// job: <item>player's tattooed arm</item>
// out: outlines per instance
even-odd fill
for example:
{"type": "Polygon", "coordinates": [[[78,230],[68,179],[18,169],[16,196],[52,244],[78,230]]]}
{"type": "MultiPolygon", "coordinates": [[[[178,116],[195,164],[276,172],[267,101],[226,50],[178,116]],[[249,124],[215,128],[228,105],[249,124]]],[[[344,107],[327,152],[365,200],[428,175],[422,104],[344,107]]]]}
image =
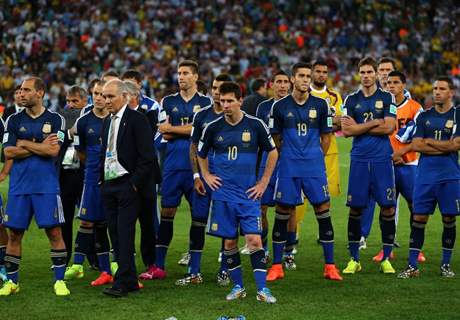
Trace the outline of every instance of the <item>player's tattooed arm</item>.
{"type": "Polygon", "coordinates": [[[7,146],[9,147],[5,147],[4,152],[6,158],[9,159],[24,159],[34,154],[28,150],[27,150],[24,148],[16,146],[7,146]]]}
{"type": "Polygon", "coordinates": [[[60,149],[59,140],[57,134],[50,134],[40,143],[27,140],[17,140],[16,147],[21,147],[36,155],[47,157],[56,157],[58,154],[60,149]]]}
{"type": "Polygon", "coordinates": [[[320,136],[321,139],[320,140],[321,148],[323,152],[324,155],[326,155],[329,149],[331,141],[331,133],[322,133],[320,136]]]}
{"type": "Polygon", "coordinates": [[[445,153],[440,151],[434,147],[428,144],[427,145],[426,139],[420,138],[414,138],[412,142],[412,147],[413,151],[414,151],[430,155],[439,155],[445,153]]]}
{"type": "Polygon", "coordinates": [[[358,124],[352,117],[348,116],[343,116],[341,119],[341,125],[342,131],[345,137],[356,136],[358,136],[366,133],[373,128],[378,126],[383,120],[381,119],[377,119],[358,124]]]}
{"type": "Polygon", "coordinates": [[[257,200],[261,198],[267,187],[277,162],[278,157],[278,153],[277,149],[272,149],[268,154],[267,158],[266,165],[263,175],[259,181],[252,187],[246,191],[250,199],[257,200]]]}
{"type": "Polygon", "coordinates": [[[193,142],[190,145],[189,153],[191,166],[192,168],[194,180],[194,188],[197,193],[201,195],[205,195],[206,193],[206,189],[200,177],[199,172],[199,168],[197,152],[197,144],[193,142]]]}
{"type": "Polygon", "coordinates": [[[403,156],[407,153],[411,151],[413,151],[412,144],[413,143],[411,143],[403,146],[399,149],[393,153],[392,158],[394,164],[397,165],[401,165],[405,163],[403,156]]]}
{"type": "Polygon", "coordinates": [[[441,152],[446,153],[454,152],[457,151],[455,144],[453,140],[438,140],[427,138],[429,139],[424,139],[426,144],[436,149],[441,152]]]}
{"type": "Polygon", "coordinates": [[[198,162],[204,179],[210,188],[214,191],[218,189],[222,184],[222,180],[218,176],[214,175],[209,172],[208,158],[202,158],[198,155],[198,162]]]}

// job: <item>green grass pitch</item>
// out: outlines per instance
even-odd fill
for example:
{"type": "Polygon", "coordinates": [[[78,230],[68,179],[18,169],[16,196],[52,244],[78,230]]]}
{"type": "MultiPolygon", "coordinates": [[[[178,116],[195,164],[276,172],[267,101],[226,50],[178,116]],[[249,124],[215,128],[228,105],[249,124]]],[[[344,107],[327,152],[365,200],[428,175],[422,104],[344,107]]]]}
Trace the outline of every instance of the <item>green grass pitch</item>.
{"type": "MultiPolygon", "coordinates": [[[[168,278],[162,281],[144,282],[145,288],[138,294],[131,294],[128,298],[114,299],[103,295],[100,288],[92,288],[89,284],[98,274],[94,271],[87,270],[84,279],[67,282],[72,295],[60,299],[54,295],[52,287],[53,275],[50,269],[49,247],[44,233],[33,224],[24,239],[20,276],[21,292],[14,296],[0,298],[1,319],[153,319],[165,319],[174,315],[177,319],[216,319],[220,315],[245,315],[247,319],[328,319],[460,319],[460,275],[453,279],[444,279],[439,276],[439,266],[441,251],[441,220],[438,213],[431,219],[427,227],[424,250],[428,261],[421,267],[422,275],[419,279],[401,280],[392,275],[380,275],[378,266],[370,260],[379,249],[381,236],[376,218],[366,251],[362,251],[363,272],[352,276],[344,276],[344,282],[325,281],[322,277],[323,259],[321,247],[316,244],[317,224],[310,210],[304,221],[296,259],[298,271],[287,271],[285,279],[269,285],[278,300],[277,305],[264,305],[255,300],[255,288],[248,256],[243,256],[243,269],[248,295],[243,301],[225,302],[225,296],[230,288],[218,287],[215,283],[215,273],[218,267],[217,256],[220,241],[207,236],[202,266],[204,284],[192,287],[175,287],[174,282],[186,272],[185,267],[177,265],[178,258],[187,250],[188,230],[191,219],[184,201],[175,220],[174,237],[169,250],[167,262],[168,278]]],[[[336,243],[335,250],[336,263],[341,270],[349,259],[346,244],[347,211],[345,200],[351,139],[339,138],[342,196],[332,199],[332,212],[336,243]]],[[[396,259],[393,264],[398,272],[405,267],[408,250],[408,210],[403,200],[397,237],[403,248],[395,249],[396,259]]],[[[454,271],[460,272],[460,260],[457,247],[452,263],[454,271]]],[[[137,259],[138,271],[144,270],[138,254],[137,259]]],[[[5,198],[8,184],[4,183],[1,190],[5,198]]],[[[269,222],[273,223],[273,213],[271,209],[269,222]]]]}

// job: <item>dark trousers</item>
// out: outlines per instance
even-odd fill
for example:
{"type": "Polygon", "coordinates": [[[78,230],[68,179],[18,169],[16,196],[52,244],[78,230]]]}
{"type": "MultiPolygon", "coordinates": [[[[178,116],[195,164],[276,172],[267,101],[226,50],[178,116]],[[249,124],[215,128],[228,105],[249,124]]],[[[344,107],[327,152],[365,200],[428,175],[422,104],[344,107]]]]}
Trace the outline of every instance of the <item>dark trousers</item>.
{"type": "Polygon", "coordinates": [[[136,290],[138,287],[137,275],[134,256],[135,230],[140,205],[139,196],[133,187],[128,176],[122,177],[105,182],[101,188],[104,207],[106,213],[108,226],[113,248],[118,261],[118,270],[114,277],[114,282],[113,287],[126,291],[136,290]]]}
{"type": "Polygon", "coordinates": [[[73,221],[75,213],[75,209],[79,204],[81,198],[83,185],[83,174],[81,170],[67,169],[60,169],[60,191],[63,208],[65,223],[61,225],[63,240],[64,240],[67,252],[67,262],[71,259],[72,255],[73,241],[73,221]]]}
{"type": "Polygon", "coordinates": [[[147,197],[145,196],[140,197],[139,221],[141,232],[141,241],[140,245],[142,258],[144,265],[147,267],[154,265],[155,262],[156,232],[158,222],[157,213],[157,203],[156,190],[152,190],[152,195],[147,197]]]}

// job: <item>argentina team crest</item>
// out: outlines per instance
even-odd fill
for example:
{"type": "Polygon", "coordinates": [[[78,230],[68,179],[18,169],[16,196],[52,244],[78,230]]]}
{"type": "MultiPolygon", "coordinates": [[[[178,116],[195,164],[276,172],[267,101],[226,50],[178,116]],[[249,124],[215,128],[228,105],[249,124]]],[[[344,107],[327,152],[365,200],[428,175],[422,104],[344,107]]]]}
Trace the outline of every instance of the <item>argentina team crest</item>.
{"type": "Polygon", "coordinates": [[[375,109],[380,110],[384,109],[383,108],[383,101],[379,100],[378,99],[375,103],[375,109]]]}
{"type": "Polygon", "coordinates": [[[242,142],[250,142],[251,140],[251,133],[248,131],[244,131],[242,134],[242,142]]]}
{"type": "Polygon", "coordinates": [[[42,129],[42,133],[46,134],[50,134],[51,132],[51,128],[52,130],[51,124],[48,122],[47,122],[43,125],[42,129]]]}
{"type": "Polygon", "coordinates": [[[453,121],[454,120],[447,120],[445,124],[445,128],[450,129],[452,129],[454,124],[453,121]]]}
{"type": "Polygon", "coordinates": [[[317,117],[317,110],[315,109],[311,109],[309,112],[309,118],[314,119],[318,118],[317,117]]]}
{"type": "Polygon", "coordinates": [[[198,112],[201,108],[201,106],[199,105],[194,105],[193,110],[194,113],[198,112]]]}

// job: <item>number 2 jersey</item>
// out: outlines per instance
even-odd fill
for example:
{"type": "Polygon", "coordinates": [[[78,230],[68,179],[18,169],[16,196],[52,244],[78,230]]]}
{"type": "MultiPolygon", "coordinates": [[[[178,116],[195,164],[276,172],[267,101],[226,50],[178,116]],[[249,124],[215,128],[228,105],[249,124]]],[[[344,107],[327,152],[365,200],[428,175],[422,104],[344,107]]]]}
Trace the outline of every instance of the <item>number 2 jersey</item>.
{"type": "Polygon", "coordinates": [[[239,203],[254,203],[254,200],[250,199],[246,191],[255,185],[256,181],[256,168],[258,149],[268,152],[274,149],[275,146],[267,127],[261,120],[245,114],[238,124],[234,125],[229,124],[223,116],[210,123],[205,129],[199,143],[198,150],[198,155],[202,158],[207,158],[209,151],[213,152],[214,158],[214,174],[222,180],[222,186],[212,193],[212,199],[216,200],[239,203]]]}

